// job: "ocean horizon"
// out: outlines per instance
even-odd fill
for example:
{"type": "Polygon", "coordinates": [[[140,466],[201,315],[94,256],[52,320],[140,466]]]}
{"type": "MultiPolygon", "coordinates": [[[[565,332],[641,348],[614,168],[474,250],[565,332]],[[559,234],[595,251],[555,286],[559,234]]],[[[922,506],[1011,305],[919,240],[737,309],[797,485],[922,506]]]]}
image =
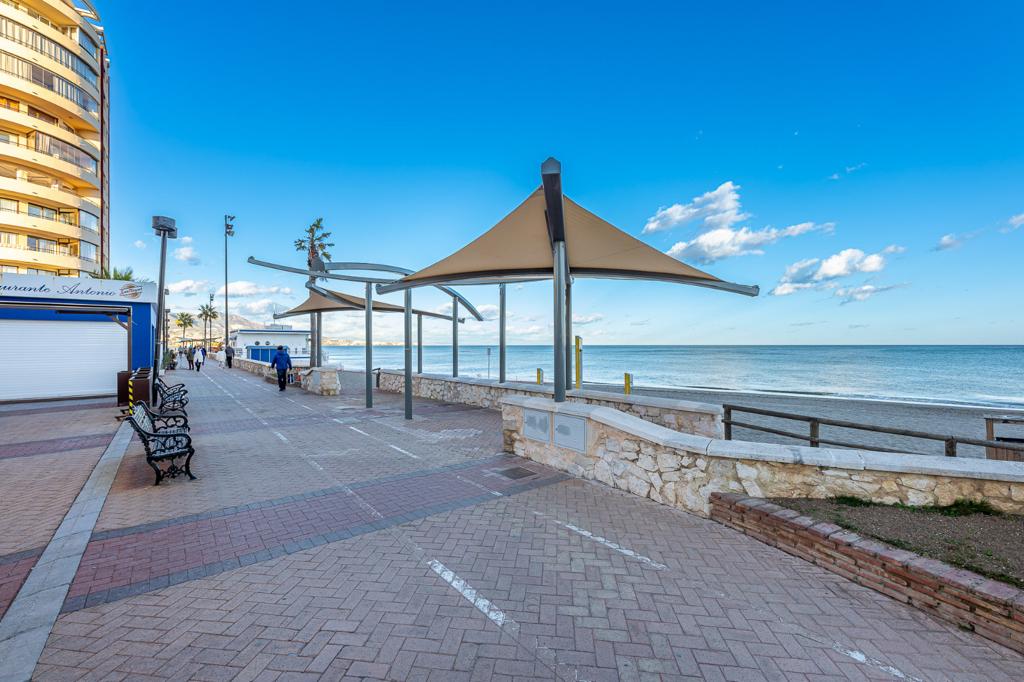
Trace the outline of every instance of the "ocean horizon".
{"type": "MultiPolygon", "coordinates": [[[[783,393],[863,399],[892,400],[1024,409],[1024,345],[588,345],[583,347],[584,382],[622,385],[623,373],[632,372],[637,387],[724,390],[767,393],[783,393]]],[[[535,382],[537,368],[543,369],[546,382],[551,380],[553,361],[550,345],[508,345],[507,350],[507,374],[510,381],[535,382]]],[[[459,376],[497,379],[498,373],[498,345],[459,345],[459,376]]],[[[365,346],[324,346],[329,363],[356,370],[364,369],[365,346]]],[[[451,345],[423,345],[423,369],[425,373],[451,374],[451,345]]],[[[374,346],[374,367],[399,368],[403,366],[402,346],[374,346]]]]}

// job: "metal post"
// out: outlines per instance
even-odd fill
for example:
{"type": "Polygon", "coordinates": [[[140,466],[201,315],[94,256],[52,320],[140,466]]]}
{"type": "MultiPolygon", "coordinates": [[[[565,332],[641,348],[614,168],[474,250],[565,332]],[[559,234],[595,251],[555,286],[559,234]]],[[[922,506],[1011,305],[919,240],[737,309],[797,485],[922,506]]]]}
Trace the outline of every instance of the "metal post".
{"type": "Polygon", "coordinates": [[[235,216],[225,215],[225,242],[224,257],[225,279],[224,306],[224,343],[225,353],[229,342],[229,329],[230,323],[229,312],[228,289],[228,237],[234,235],[233,228],[233,222],[235,216]]]}
{"type": "Polygon", "coordinates": [[[820,421],[813,419],[809,422],[810,432],[809,439],[810,447],[820,447],[820,421]]]}
{"type": "Polygon", "coordinates": [[[452,314],[452,374],[453,378],[458,376],[459,343],[458,336],[458,299],[453,297],[452,314]]]}
{"type": "Polygon", "coordinates": [[[567,276],[565,284],[565,355],[566,377],[566,386],[567,390],[571,390],[573,386],[573,382],[572,378],[573,374],[573,347],[572,316],[571,299],[572,285],[571,276],[567,276]]]}
{"type": "Polygon", "coordinates": [[[365,405],[368,409],[373,407],[373,385],[372,372],[373,356],[372,345],[373,341],[372,330],[372,319],[373,285],[368,282],[365,285],[365,396],[365,405]]]}
{"type": "Polygon", "coordinates": [[[158,297],[158,305],[157,318],[158,322],[157,339],[154,340],[154,356],[153,363],[154,389],[151,395],[155,395],[155,378],[158,374],[163,352],[166,342],[166,332],[163,336],[159,332],[159,325],[164,316],[165,302],[165,281],[167,238],[167,232],[161,232],[161,248],[158,297]]]}
{"type": "Polygon", "coordinates": [[[315,366],[315,359],[314,361],[316,336],[315,323],[316,321],[314,313],[310,313],[309,316],[310,338],[309,347],[309,366],[311,367],[315,366]]]}
{"type": "Polygon", "coordinates": [[[405,362],[404,391],[404,403],[405,419],[412,419],[412,305],[412,294],[411,289],[406,289],[404,293],[404,358],[405,362]]]}
{"type": "Polygon", "coordinates": [[[503,283],[499,285],[499,383],[504,383],[506,380],[506,284],[503,283]]]}
{"type": "Polygon", "coordinates": [[[575,336],[575,388],[579,391],[582,387],[582,338],[579,336],[575,336]]]}
{"type": "Polygon", "coordinates": [[[555,241],[553,247],[554,275],[554,310],[553,314],[554,324],[553,342],[554,354],[554,402],[564,402],[566,398],[566,368],[564,348],[565,340],[565,273],[566,269],[565,256],[566,250],[564,241],[555,241]]]}
{"type": "Polygon", "coordinates": [[[317,312],[316,315],[317,339],[317,362],[316,366],[319,367],[323,366],[322,339],[323,339],[322,330],[323,325],[322,322],[322,312],[317,312]]]}
{"type": "Polygon", "coordinates": [[[423,329],[422,325],[423,323],[422,314],[417,314],[417,374],[423,374],[423,329]]]}
{"type": "Polygon", "coordinates": [[[732,409],[728,406],[723,406],[723,417],[724,439],[727,440],[732,440],[732,409]]]}

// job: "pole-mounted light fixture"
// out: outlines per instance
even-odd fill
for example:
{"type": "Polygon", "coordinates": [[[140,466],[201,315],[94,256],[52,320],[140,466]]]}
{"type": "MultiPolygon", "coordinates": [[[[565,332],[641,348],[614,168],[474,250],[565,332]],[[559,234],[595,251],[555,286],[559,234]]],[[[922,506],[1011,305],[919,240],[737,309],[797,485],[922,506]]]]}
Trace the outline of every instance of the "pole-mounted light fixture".
{"type": "Polygon", "coordinates": [[[153,384],[150,390],[150,401],[155,397],[155,382],[162,367],[163,352],[167,342],[166,325],[163,324],[164,319],[166,288],[166,264],[167,238],[173,239],[177,238],[177,231],[175,219],[165,216],[152,216],[152,228],[157,236],[161,238],[161,252],[159,278],[156,340],[154,338],[154,351],[152,376],[153,384]],[[164,326],[163,334],[159,327],[164,326]]]}
{"type": "Polygon", "coordinates": [[[225,245],[224,252],[224,266],[225,274],[224,297],[224,345],[225,353],[229,343],[229,328],[230,324],[229,313],[229,304],[228,300],[229,296],[228,287],[228,237],[234,236],[234,226],[235,216],[224,214],[224,221],[225,245]]]}

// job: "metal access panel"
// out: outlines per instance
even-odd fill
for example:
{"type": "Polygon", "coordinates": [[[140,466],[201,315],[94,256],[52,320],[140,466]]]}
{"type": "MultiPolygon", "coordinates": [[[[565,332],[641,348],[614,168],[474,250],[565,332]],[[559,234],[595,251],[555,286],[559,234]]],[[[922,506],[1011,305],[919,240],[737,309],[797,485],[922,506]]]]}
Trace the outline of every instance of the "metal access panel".
{"type": "Polygon", "coordinates": [[[523,418],[524,420],[524,435],[528,438],[546,443],[551,443],[551,414],[546,412],[535,410],[525,409],[523,418]]]}
{"type": "Polygon", "coordinates": [[[586,452],[586,432],[587,424],[585,418],[556,414],[554,418],[554,445],[571,449],[580,452],[586,452]]]}

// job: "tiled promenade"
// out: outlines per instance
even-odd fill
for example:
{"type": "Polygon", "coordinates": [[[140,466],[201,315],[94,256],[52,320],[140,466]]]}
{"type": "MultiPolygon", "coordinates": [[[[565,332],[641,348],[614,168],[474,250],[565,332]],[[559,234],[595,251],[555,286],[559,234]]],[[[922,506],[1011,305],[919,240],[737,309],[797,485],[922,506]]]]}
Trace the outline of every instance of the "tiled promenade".
{"type": "MultiPolygon", "coordinates": [[[[189,383],[197,481],[169,480],[157,487],[135,441],[124,457],[34,675],[39,679],[289,680],[293,679],[510,680],[710,679],[715,680],[1022,680],[1024,658],[713,523],[500,454],[500,417],[496,412],[417,400],[413,422],[402,420],[400,396],[378,394],[374,410],[362,409],[361,377],[347,376],[343,397],[322,398],[291,390],[283,394],[249,374],[210,367],[202,374],[180,373],[171,379],[189,383]]],[[[114,433],[113,409],[96,405],[44,407],[0,409],[0,607],[20,585],[114,433]]]]}

